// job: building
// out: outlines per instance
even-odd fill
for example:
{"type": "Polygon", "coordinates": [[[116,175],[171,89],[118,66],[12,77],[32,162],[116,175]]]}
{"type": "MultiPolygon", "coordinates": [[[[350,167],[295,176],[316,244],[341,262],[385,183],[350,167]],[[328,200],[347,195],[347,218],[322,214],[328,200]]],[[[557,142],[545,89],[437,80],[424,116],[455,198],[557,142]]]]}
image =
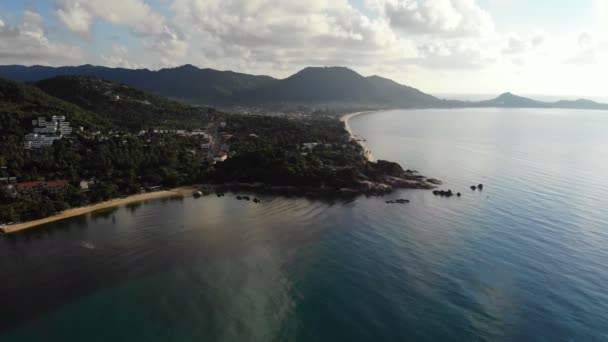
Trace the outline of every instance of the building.
{"type": "Polygon", "coordinates": [[[90,190],[89,189],[89,182],[84,180],[81,180],[79,184],[80,189],[84,191],[90,190]]]}
{"type": "Polygon", "coordinates": [[[24,148],[27,149],[38,148],[50,146],[57,140],[61,139],[64,135],[68,135],[72,133],[72,128],[69,122],[65,120],[65,116],[61,116],[53,115],[50,121],[47,121],[46,117],[39,117],[32,121],[33,128],[33,132],[25,135],[24,140],[24,148]]]}
{"type": "Polygon", "coordinates": [[[196,130],[192,130],[190,134],[193,136],[202,136],[204,138],[208,139],[209,137],[209,136],[204,130],[198,129],[194,129],[196,130]]]}
{"type": "Polygon", "coordinates": [[[5,185],[0,185],[0,188],[15,191],[29,189],[43,189],[56,190],[65,187],[67,183],[62,180],[57,181],[41,181],[23,182],[5,185]]]}
{"type": "Polygon", "coordinates": [[[214,159],[215,162],[223,162],[227,159],[227,155],[226,152],[220,151],[214,159]]]}

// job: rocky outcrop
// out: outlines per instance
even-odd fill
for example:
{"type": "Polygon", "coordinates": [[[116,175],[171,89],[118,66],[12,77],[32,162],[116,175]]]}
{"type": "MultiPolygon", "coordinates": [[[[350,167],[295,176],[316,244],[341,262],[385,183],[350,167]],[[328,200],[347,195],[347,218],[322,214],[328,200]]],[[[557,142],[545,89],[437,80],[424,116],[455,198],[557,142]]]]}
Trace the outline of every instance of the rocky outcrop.
{"type": "Polygon", "coordinates": [[[395,188],[423,189],[431,189],[435,187],[430,183],[424,180],[424,177],[420,178],[412,179],[407,179],[398,177],[390,176],[384,176],[384,182],[389,185],[395,188]]]}

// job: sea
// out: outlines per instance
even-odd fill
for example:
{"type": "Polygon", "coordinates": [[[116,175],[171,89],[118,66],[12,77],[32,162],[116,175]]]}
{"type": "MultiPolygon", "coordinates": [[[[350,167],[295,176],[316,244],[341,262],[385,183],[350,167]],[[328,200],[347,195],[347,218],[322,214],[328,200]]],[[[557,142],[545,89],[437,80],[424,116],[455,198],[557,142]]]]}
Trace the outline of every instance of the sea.
{"type": "Polygon", "coordinates": [[[91,213],[13,235],[0,236],[0,341],[496,341],[608,341],[608,111],[541,109],[459,109],[455,110],[392,110],[356,116],[349,121],[353,131],[364,139],[376,158],[397,161],[404,167],[444,181],[441,189],[462,193],[462,197],[440,198],[425,190],[404,190],[382,197],[360,197],[350,201],[315,201],[301,198],[263,197],[260,204],[236,200],[235,195],[155,200],[91,213]],[[400,198],[410,199],[410,204],[388,204],[384,202],[400,198]],[[485,184],[482,192],[469,187],[480,183],[485,184]]]}

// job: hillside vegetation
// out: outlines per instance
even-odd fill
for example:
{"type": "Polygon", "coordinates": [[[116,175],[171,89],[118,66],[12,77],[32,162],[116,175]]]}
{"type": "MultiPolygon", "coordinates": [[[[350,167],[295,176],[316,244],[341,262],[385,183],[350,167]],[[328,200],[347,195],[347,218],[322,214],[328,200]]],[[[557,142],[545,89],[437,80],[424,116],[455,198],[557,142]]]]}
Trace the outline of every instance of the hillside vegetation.
{"type": "Polygon", "coordinates": [[[179,128],[200,128],[203,121],[207,121],[216,111],[212,109],[188,106],[175,101],[147,93],[123,84],[88,76],[58,76],[36,82],[35,85],[49,94],[75,104],[90,111],[97,113],[118,128],[132,130],[138,130],[152,127],[179,128]]]}

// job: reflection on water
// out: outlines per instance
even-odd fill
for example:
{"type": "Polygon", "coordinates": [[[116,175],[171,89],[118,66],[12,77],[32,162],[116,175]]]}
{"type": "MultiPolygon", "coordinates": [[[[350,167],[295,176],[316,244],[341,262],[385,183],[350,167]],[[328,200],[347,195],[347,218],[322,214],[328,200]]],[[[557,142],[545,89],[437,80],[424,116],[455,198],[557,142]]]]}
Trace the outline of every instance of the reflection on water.
{"type": "Polygon", "coordinates": [[[603,288],[608,282],[608,182],[604,176],[608,170],[607,115],[582,111],[456,110],[452,111],[394,111],[357,117],[350,124],[365,139],[378,158],[395,160],[446,182],[444,187],[463,192],[463,198],[437,198],[427,191],[401,191],[383,198],[358,198],[354,201],[329,203],[295,198],[262,198],[261,204],[235,200],[233,196],[155,200],[61,221],[21,234],[0,237],[0,341],[76,340],[215,341],[290,341],[585,340],[604,340],[608,333],[608,296],[603,288]],[[410,198],[411,204],[396,206],[383,203],[394,198],[410,198]],[[468,186],[479,183],[487,184],[483,192],[471,192],[468,186]]]}

